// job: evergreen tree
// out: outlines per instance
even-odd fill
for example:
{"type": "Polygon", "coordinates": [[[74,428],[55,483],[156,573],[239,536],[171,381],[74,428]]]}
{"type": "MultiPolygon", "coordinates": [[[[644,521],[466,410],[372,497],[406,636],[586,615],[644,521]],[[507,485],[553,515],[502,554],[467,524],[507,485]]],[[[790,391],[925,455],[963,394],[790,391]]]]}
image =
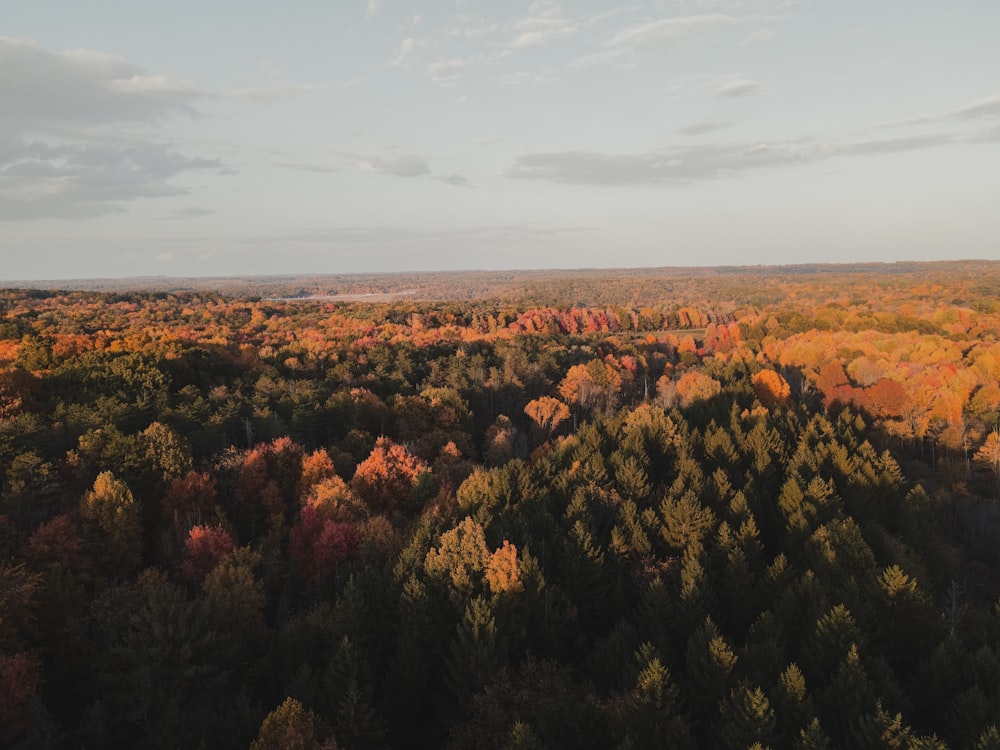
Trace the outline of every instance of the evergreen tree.
{"type": "Polygon", "coordinates": [[[314,714],[303,707],[301,703],[289,697],[265,718],[261,725],[258,735],[251,745],[249,750],[337,750],[337,744],[324,728],[321,720],[314,714]]]}
{"type": "Polygon", "coordinates": [[[749,747],[756,743],[767,744],[773,742],[775,733],[775,714],[764,691],[758,687],[751,687],[741,680],[721,704],[719,710],[720,719],[713,729],[718,739],[718,745],[729,750],[741,750],[749,747]]]}
{"type": "Polygon", "coordinates": [[[694,718],[703,728],[713,721],[717,707],[729,694],[734,669],[737,663],[737,656],[710,618],[706,618],[703,624],[694,631],[688,641],[686,656],[686,673],[685,696],[694,718]]]}
{"type": "Polygon", "coordinates": [[[794,750],[831,750],[833,747],[832,742],[823,730],[818,719],[814,718],[808,726],[802,729],[796,738],[792,746],[794,750]]]}
{"type": "Polygon", "coordinates": [[[611,703],[609,709],[616,728],[616,735],[620,744],[639,748],[648,747],[695,748],[691,727],[680,706],[680,691],[674,683],[670,672],[658,657],[652,644],[644,643],[634,655],[638,670],[634,684],[628,692],[611,703]]]}
{"type": "Polygon", "coordinates": [[[445,663],[446,684],[453,704],[460,708],[467,708],[471,698],[494,678],[506,655],[506,645],[498,636],[495,617],[488,601],[480,596],[469,601],[463,616],[456,629],[445,663]]]}
{"type": "Polygon", "coordinates": [[[371,750],[382,746],[385,735],[385,725],[373,705],[374,678],[358,649],[346,634],[331,656],[324,679],[327,708],[334,730],[334,735],[340,738],[340,743],[345,747],[371,750]]]}

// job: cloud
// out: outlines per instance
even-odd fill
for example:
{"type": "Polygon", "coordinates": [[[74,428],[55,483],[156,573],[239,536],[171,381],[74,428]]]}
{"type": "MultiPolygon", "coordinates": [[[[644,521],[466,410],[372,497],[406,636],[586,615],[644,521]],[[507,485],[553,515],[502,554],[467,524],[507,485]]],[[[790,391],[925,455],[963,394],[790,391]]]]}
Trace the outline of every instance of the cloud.
{"type": "Polygon", "coordinates": [[[184,194],[184,190],[172,186],[168,180],[185,172],[196,170],[223,170],[220,161],[185,157],[170,146],[142,141],[125,144],[113,143],[95,143],[50,145],[38,140],[18,142],[13,150],[0,154],[0,219],[13,220],[44,218],[83,218],[124,211],[122,203],[138,199],[184,194]]]}
{"type": "Polygon", "coordinates": [[[354,157],[362,168],[378,173],[400,177],[413,177],[424,176],[430,173],[426,160],[419,156],[390,152],[382,155],[361,157],[354,157]]]}
{"type": "Polygon", "coordinates": [[[611,49],[600,52],[575,58],[571,60],[568,64],[571,69],[584,69],[615,62],[622,58],[623,54],[623,50],[619,49],[611,49]]]}
{"type": "Polygon", "coordinates": [[[765,27],[749,33],[744,39],[742,44],[746,45],[750,45],[763,43],[769,41],[777,36],[777,32],[773,28],[765,27]]]}
{"type": "Polygon", "coordinates": [[[972,141],[979,143],[1000,143],[1000,126],[996,126],[985,130],[973,137],[972,141]]]}
{"type": "Polygon", "coordinates": [[[942,146],[955,142],[955,137],[944,134],[928,134],[915,136],[863,141],[845,144],[838,148],[838,152],[845,155],[871,155],[888,154],[942,146]]]}
{"type": "Polygon", "coordinates": [[[406,37],[402,41],[397,52],[388,62],[388,66],[409,69],[422,69],[434,84],[444,87],[452,87],[460,84],[462,71],[482,59],[481,55],[465,57],[438,54],[439,44],[427,39],[417,39],[413,37],[406,37]]]}
{"type": "Polygon", "coordinates": [[[731,123],[722,122],[711,120],[702,120],[682,127],[676,128],[674,132],[687,136],[695,136],[707,134],[731,127],[731,123]]]}
{"type": "Polygon", "coordinates": [[[154,142],[150,137],[122,135],[123,126],[154,125],[175,117],[198,117],[195,102],[212,96],[190,81],[146,71],[116,55],[94,50],[47,51],[29,40],[0,37],[0,168],[0,220],[83,217],[122,212],[129,201],[184,193],[169,181],[189,171],[227,171],[219,160],[185,156],[172,144],[154,142]]]}
{"type": "Polygon", "coordinates": [[[482,22],[477,22],[456,26],[452,26],[445,29],[445,36],[460,37],[466,39],[480,39],[496,33],[502,29],[500,25],[482,22]]]}
{"type": "Polygon", "coordinates": [[[508,74],[498,77],[498,83],[503,86],[540,85],[555,83],[560,80],[559,75],[550,70],[537,70],[535,71],[521,71],[508,74]]]}
{"type": "Polygon", "coordinates": [[[593,231],[598,227],[591,225],[545,227],[525,223],[515,224],[471,227],[373,226],[350,226],[310,229],[283,235],[254,237],[246,243],[270,249],[276,245],[313,246],[325,251],[332,247],[343,249],[354,247],[364,251],[367,256],[374,252],[392,254],[399,249],[428,249],[446,245],[458,248],[464,253],[469,245],[487,244],[498,247],[512,247],[523,241],[548,239],[562,235],[593,231]]]}
{"type": "Polygon", "coordinates": [[[253,103],[262,103],[275,101],[298,95],[315,92],[324,87],[310,84],[297,84],[279,81],[235,90],[226,94],[226,98],[253,103]]]}
{"type": "Polygon", "coordinates": [[[446,184],[458,187],[472,187],[472,185],[467,178],[458,174],[450,174],[452,175],[435,176],[433,179],[437,180],[446,184]]]}
{"type": "Polygon", "coordinates": [[[763,90],[762,86],[757,82],[752,80],[745,79],[730,81],[722,84],[714,91],[714,98],[736,98],[758,94],[763,90]]]}
{"type": "MultiPolygon", "coordinates": [[[[884,122],[862,131],[867,132],[897,129],[903,129],[931,125],[950,125],[960,122],[968,123],[974,126],[982,121],[991,122],[1000,121],[1000,95],[993,95],[979,100],[965,106],[946,112],[894,121],[884,122]]],[[[969,136],[968,140],[979,141],[990,140],[987,129],[986,133],[969,136]]]]}
{"type": "Polygon", "coordinates": [[[418,56],[421,49],[427,46],[427,42],[423,40],[419,40],[413,37],[406,37],[402,41],[396,55],[391,58],[388,63],[390,67],[403,67],[413,63],[418,56]]]}
{"type": "Polygon", "coordinates": [[[473,24],[467,18],[462,26],[448,30],[451,36],[461,36],[468,39],[494,38],[494,45],[498,48],[484,58],[490,62],[497,62],[524,50],[542,46],[552,42],[570,37],[578,33],[581,27],[580,23],[564,15],[560,4],[551,0],[539,0],[531,4],[526,16],[516,18],[502,25],[481,23],[473,24]],[[505,41],[500,38],[506,36],[505,41]]]}
{"type": "Polygon", "coordinates": [[[0,37],[0,124],[21,130],[57,124],[87,126],[115,123],[158,122],[178,115],[196,117],[195,102],[210,95],[189,81],[149,73],[117,56],[91,50],[72,50],[59,53],[41,49],[33,41],[0,37]]]}
{"type": "MultiPolygon", "coordinates": [[[[529,6],[527,14],[504,22],[495,22],[474,17],[466,13],[459,13],[452,25],[446,27],[438,33],[421,37],[407,36],[402,39],[396,51],[388,60],[389,67],[422,70],[432,82],[439,86],[452,87],[461,83],[468,70],[477,65],[492,65],[524,52],[577,34],[585,23],[565,16],[560,4],[551,0],[538,0],[529,6]]],[[[507,84],[516,81],[503,79],[502,83],[507,84]]]]}
{"type": "Polygon", "coordinates": [[[718,86],[721,79],[716,75],[704,73],[699,73],[675,78],[667,82],[664,88],[664,92],[667,96],[685,93],[692,91],[698,91],[710,88],[714,85],[718,86]]]}
{"type": "Polygon", "coordinates": [[[279,166],[290,169],[309,172],[329,174],[340,171],[337,167],[319,164],[293,161],[281,161],[275,163],[279,166]]]}
{"type": "Polygon", "coordinates": [[[690,95],[692,94],[707,95],[717,99],[735,98],[757,94],[764,90],[763,86],[758,82],[744,78],[741,74],[735,73],[724,74],[698,73],[671,79],[664,87],[664,94],[668,96],[690,95]]]}
{"type": "Polygon", "coordinates": [[[582,151],[552,152],[520,155],[507,171],[506,176],[519,179],[543,180],[560,183],[612,186],[662,184],[683,184],[707,180],[731,178],[753,171],[807,164],[839,156],[871,156],[938,147],[956,142],[953,137],[946,135],[927,135],[915,137],[853,142],[823,144],[810,139],[754,143],[738,143],[687,146],[630,154],[612,154],[582,151]]]}
{"type": "Polygon", "coordinates": [[[216,211],[200,207],[186,207],[172,210],[167,214],[160,217],[160,220],[168,221],[194,219],[214,214],[216,211]]]}
{"type": "Polygon", "coordinates": [[[437,58],[428,62],[425,69],[427,74],[435,84],[445,87],[451,87],[457,85],[461,79],[461,72],[466,68],[476,62],[478,58],[455,58],[447,59],[437,58]]]}
{"type": "Polygon", "coordinates": [[[380,12],[382,4],[382,0],[367,0],[366,17],[368,18],[372,18],[380,12]]]}
{"type": "Polygon", "coordinates": [[[703,14],[656,19],[626,28],[614,35],[608,44],[612,47],[626,49],[635,52],[654,52],[672,49],[697,36],[740,23],[738,19],[730,15],[718,14],[703,14]]]}
{"type": "Polygon", "coordinates": [[[570,20],[558,15],[532,15],[526,18],[514,22],[513,29],[518,33],[510,43],[509,48],[520,49],[541,45],[548,42],[569,37],[576,33],[579,29],[578,25],[570,20]]]}
{"type": "Polygon", "coordinates": [[[983,99],[953,112],[949,115],[951,118],[967,120],[1000,116],[1000,95],[983,99]]]}

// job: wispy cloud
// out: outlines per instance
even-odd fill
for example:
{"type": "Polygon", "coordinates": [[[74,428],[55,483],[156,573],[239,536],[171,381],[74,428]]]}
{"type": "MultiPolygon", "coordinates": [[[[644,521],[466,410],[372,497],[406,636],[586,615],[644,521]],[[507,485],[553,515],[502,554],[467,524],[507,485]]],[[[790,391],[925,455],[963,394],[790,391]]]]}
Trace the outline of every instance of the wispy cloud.
{"type": "Polygon", "coordinates": [[[390,67],[401,67],[409,65],[413,63],[418,59],[420,51],[429,45],[426,40],[421,40],[414,37],[405,37],[401,42],[397,53],[391,58],[388,63],[390,67]]]}
{"type": "Polygon", "coordinates": [[[458,174],[435,176],[433,179],[437,180],[446,184],[458,187],[472,187],[471,182],[463,176],[458,174]]]}
{"type": "Polygon", "coordinates": [[[461,79],[461,73],[468,67],[476,62],[479,58],[472,57],[468,58],[436,58],[428,62],[425,69],[427,74],[433,82],[440,86],[449,87],[457,85],[461,79]]]}
{"type": "Polygon", "coordinates": [[[702,120],[682,127],[676,128],[674,132],[687,136],[697,136],[712,133],[726,128],[731,127],[731,123],[721,122],[713,120],[702,120]]]}
{"type": "Polygon", "coordinates": [[[540,45],[551,41],[565,38],[574,35],[579,29],[579,25],[574,21],[565,17],[558,3],[545,0],[541,0],[530,5],[529,16],[512,21],[511,28],[517,34],[509,43],[509,48],[518,49],[540,45]]]}
{"type": "Polygon", "coordinates": [[[312,93],[324,88],[324,86],[309,84],[298,84],[279,81],[235,90],[226,94],[226,98],[248,102],[259,103],[276,101],[298,95],[312,93]]]}
{"type": "Polygon", "coordinates": [[[172,210],[166,215],[159,217],[160,220],[169,221],[185,220],[194,219],[214,214],[216,211],[201,207],[186,207],[172,210]]]}
{"type": "Polygon", "coordinates": [[[966,120],[1000,117],[1000,95],[983,99],[961,108],[949,114],[949,117],[966,120]]]}
{"type": "Polygon", "coordinates": [[[422,70],[434,84],[444,87],[453,87],[460,83],[462,74],[465,69],[482,59],[482,55],[462,56],[441,54],[442,45],[439,41],[406,37],[401,42],[396,54],[389,60],[388,65],[392,67],[414,70],[422,70]]]}
{"type": "Polygon", "coordinates": [[[285,168],[294,170],[326,174],[333,173],[340,171],[338,167],[310,162],[290,161],[278,161],[277,165],[285,168]]]}
{"type": "Polygon", "coordinates": [[[861,141],[839,145],[836,149],[838,153],[846,155],[876,155],[902,152],[941,146],[955,142],[955,137],[951,135],[938,133],[905,137],[861,141]]]}
{"type": "Polygon", "coordinates": [[[430,171],[426,160],[422,157],[410,154],[400,153],[393,151],[387,151],[381,155],[355,156],[355,160],[363,169],[381,174],[402,177],[416,177],[428,175],[430,171]]]}
{"type": "Polygon", "coordinates": [[[724,83],[717,87],[714,93],[714,97],[719,99],[744,97],[760,93],[763,89],[760,83],[747,79],[729,81],[724,83]]]}
{"type": "Polygon", "coordinates": [[[1000,95],[992,95],[953,110],[912,118],[881,123],[867,130],[867,132],[884,130],[914,128],[918,126],[935,125],[939,126],[947,124],[966,123],[973,125],[979,124],[983,121],[989,122],[1000,121],[1000,95]]]}
{"type": "Polygon", "coordinates": [[[740,20],[734,16],[723,14],[702,14],[655,19],[631,26],[620,31],[611,38],[609,46],[639,53],[655,52],[672,49],[694,38],[722,28],[738,24],[740,20]]]}
{"type": "Polygon", "coordinates": [[[747,34],[743,41],[743,45],[748,45],[761,44],[771,40],[777,36],[777,32],[772,27],[763,27],[747,34]]]}
{"type": "Polygon", "coordinates": [[[561,78],[557,72],[550,69],[542,70],[520,71],[499,76],[497,80],[503,86],[541,85],[546,84],[550,84],[558,82],[561,78]]]}
{"type": "Polygon", "coordinates": [[[839,156],[871,156],[938,147],[956,142],[953,137],[943,134],[916,137],[836,143],[824,143],[809,139],[751,143],[710,144],[679,147],[628,154],[575,151],[526,154],[519,156],[506,173],[507,177],[550,181],[560,183],[614,186],[661,184],[680,184],[735,177],[748,172],[807,164],[839,156]]]}

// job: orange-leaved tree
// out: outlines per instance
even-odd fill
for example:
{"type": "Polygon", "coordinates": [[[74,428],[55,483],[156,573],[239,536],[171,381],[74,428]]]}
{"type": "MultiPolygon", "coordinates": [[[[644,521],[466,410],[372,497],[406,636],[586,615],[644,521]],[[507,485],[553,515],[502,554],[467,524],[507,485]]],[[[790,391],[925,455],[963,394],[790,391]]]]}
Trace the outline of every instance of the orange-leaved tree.
{"type": "Polygon", "coordinates": [[[569,408],[561,400],[548,396],[543,396],[529,402],[524,409],[525,414],[535,422],[541,430],[548,434],[552,432],[570,416],[569,408]]]}
{"type": "Polygon", "coordinates": [[[381,437],[377,441],[369,457],[358,466],[351,482],[351,489],[375,512],[390,512],[400,505],[406,505],[414,499],[414,493],[419,477],[428,470],[427,464],[402,446],[385,437],[381,437]]]}
{"type": "Polygon", "coordinates": [[[790,396],[790,386],[783,376],[775,370],[765,369],[753,374],[751,379],[754,391],[761,403],[768,408],[785,404],[790,396]]]}

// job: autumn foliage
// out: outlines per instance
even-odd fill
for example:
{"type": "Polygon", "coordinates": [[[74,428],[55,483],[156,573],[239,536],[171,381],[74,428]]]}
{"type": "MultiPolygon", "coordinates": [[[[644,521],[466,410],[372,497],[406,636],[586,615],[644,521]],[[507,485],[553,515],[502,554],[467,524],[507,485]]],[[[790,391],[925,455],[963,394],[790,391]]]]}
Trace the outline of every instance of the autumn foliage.
{"type": "Polygon", "coordinates": [[[370,455],[358,465],[351,483],[352,490],[376,513],[390,512],[399,506],[409,505],[414,500],[414,493],[418,477],[428,470],[427,464],[412,454],[403,446],[395,443],[387,438],[383,437],[378,439],[370,455]]]}
{"type": "Polygon", "coordinates": [[[548,396],[543,396],[529,402],[525,407],[524,411],[544,432],[550,433],[558,428],[570,415],[569,409],[561,400],[548,396]]]}
{"type": "Polygon", "coordinates": [[[468,275],[458,285],[445,274],[359,278],[236,280],[240,294],[197,281],[161,292],[0,290],[0,747],[424,748],[993,747],[1000,743],[1000,550],[1000,294],[1000,263],[968,263],[468,275]],[[368,295],[363,302],[310,296],[351,291],[368,295]]]}
{"type": "Polygon", "coordinates": [[[202,581],[215,567],[222,558],[233,550],[235,546],[235,542],[231,534],[221,526],[212,527],[196,525],[190,529],[184,548],[184,557],[181,567],[181,573],[184,578],[194,581],[202,581]]]}
{"type": "Polygon", "coordinates": [[[751,378],[752,385],[755,393],[763,405],[768,408],[786,404],[791,394],[789,384],[780,373],[766,368],[754,374],[751,378]]]}
{"type": "Polygon", "coordinates": [[[305,579],[313,579],[326,572],[334,572],[338,564],[350,559],[356,555],[360,540],[356,527],[352,524],[336,521],[326,516],[321,507],[310,501],[302,509],[298,523],[291,528],[289,544],[291,558],[305,579]]]}

